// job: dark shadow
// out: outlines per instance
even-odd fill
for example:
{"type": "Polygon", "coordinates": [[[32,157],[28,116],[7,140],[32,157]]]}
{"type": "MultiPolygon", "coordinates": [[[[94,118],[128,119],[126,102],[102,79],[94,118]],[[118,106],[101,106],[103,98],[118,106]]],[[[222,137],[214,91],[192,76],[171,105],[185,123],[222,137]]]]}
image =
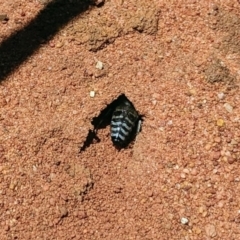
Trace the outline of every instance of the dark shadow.
{"type": "Polygon", "coordinates": [[[1,43],[0,48],[0,82],[4,80],[8,75],[36,51],[41,45],[45,43],[50,39],[65,25],[72,19],[81,13],[82,13],[88,9],[90,5],[94,5],[94,1],[88,0],[56,0],[50,2],[27,26],[22,29],[15,32],[7,39],[1,43]]]}
{"type": "Polygon", "coordinates": [[[89,130],[88,134],[85,141],[83,145],[80,149],[80,153],[90,146],[92,144],[95,142],[100,142],[100,140],[97,135],[96,131],[92,130],[89,130]]]}

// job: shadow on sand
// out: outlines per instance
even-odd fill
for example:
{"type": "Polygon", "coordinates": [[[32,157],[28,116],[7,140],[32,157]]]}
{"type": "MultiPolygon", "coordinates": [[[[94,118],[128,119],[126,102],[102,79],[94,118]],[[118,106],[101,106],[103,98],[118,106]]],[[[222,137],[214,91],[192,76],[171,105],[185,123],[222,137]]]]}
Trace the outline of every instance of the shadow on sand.
{"type": "Polygon", "coordinates": [[[93,1],[89,0],[54,0],[49,3],[27,26],[22,29],[15,32],[7,39],[2,42],[0,46],[0,83],[13,71],[37,50],[40,48],[41,44],[43,44],[53,37],[53,36],[73,18],[89,9],[89,5],[93,5],[93,1]]]}

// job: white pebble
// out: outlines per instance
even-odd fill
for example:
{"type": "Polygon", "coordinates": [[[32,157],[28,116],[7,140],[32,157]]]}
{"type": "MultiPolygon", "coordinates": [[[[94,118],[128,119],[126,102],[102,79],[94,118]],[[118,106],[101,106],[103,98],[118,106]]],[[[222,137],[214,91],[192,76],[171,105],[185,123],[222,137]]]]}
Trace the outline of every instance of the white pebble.
{"type": "Polygon", "coordinates": [[[153,100],[152,103],[154,105],[158,104],[157,103],[157,100],[153,100]]]}
{"type": "Polygon", "coordinates": [[[184,178],[182,179],[186,178],[186,174],[185,173],[182,173],[180,174],[181,178],[184,178]]]}
{"type": "Polygon", "coordinates": [[[226,110],[230,113],[232,113],[233,109],[233,107],[228,103],[226,103],[223,105],[226,110]]]}
{"type": "Polygon", "coordinates": [[[164,131],[164,127],[159,127],[160,132],[161,131],[164,131]]]}
{"type": "Polygon", "coordinates": [[[187,218],[183,217],[181,218],[181,222],[183,225],[187,225],[189,221],[188,220],[187,218]]]}
{"type": "Polygon", "coordinates": [[[209,237],[213,238],[217,235],[216,228],[215,226],[211,224],[207,224],[205,227],[206,235],[209,237]]]}
{"type": "Polygon", "coordinates": [[[101,61],[97,61],[96,68],[102,70],[103,68],[103,63],[101,61]]]}
{"type": "Polygon", "coordinates": [[[93,97],[91,98],[95,97],[95,91],[90,91],[90,97],[93,97]]]}
{"type": "Polygon", "coordinates": [[[179,165],[177,163],[173,168],[176,170],[180,169],[179,168],[179,165]]]}
{"type": "Polygon", "coordinates": [[[217,94],[219,99],[222,100],[224,98],[224,94],[225,93],[221,92],[217,94]]]}

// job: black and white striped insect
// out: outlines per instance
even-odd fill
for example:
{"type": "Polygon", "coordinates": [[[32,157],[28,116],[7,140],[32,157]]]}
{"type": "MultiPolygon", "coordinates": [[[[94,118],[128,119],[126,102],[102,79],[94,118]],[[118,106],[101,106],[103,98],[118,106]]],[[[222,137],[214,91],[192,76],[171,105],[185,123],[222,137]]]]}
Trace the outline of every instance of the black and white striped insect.
{"type": "Polygon", "coordinates": [[[111,137],[113,144],[119,149],[127,147],[140,131],[141,127],[142,117],[137,111],[134,106],[128,98],[123,94],[122,94],[104,109],[101,112],[98,117],[93,118],[92,123],[94,127],[94,130],[89,130],[89,132],[85,142],[83,146],[80,150],[80,152],[84,150],[94,142],[94,139],[99,142],[101,140],[97,136],[97,131],[102,128],[104,128],[108,125],[110,125],[110,129],[111,137]]]}
{"type": "Polygon", "coordinates": [[[130,141],[131,141],[140,130],[141,125],[141,121],[140,116],[131,102],[127,99],[125,99],[117,106],[113,112],[111,120],[111,138],[113,143],[118,147],[124,147],[128,145],[130,141]]]}

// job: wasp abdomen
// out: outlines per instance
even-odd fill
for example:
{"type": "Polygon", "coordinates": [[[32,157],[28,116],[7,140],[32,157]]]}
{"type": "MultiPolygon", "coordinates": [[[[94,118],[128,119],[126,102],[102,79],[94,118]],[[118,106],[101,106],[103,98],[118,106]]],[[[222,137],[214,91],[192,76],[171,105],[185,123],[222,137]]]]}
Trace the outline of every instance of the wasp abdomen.
{"type": "Polygon", "coordinates": [[[116,108],[113,113],[111,123],[111,137],[114,144],[121,147],[127,145],[136,132],[136,129],[139,118],[139,116],[133,105],[129,102],[125,101],[117,107],[116,108]]]}

